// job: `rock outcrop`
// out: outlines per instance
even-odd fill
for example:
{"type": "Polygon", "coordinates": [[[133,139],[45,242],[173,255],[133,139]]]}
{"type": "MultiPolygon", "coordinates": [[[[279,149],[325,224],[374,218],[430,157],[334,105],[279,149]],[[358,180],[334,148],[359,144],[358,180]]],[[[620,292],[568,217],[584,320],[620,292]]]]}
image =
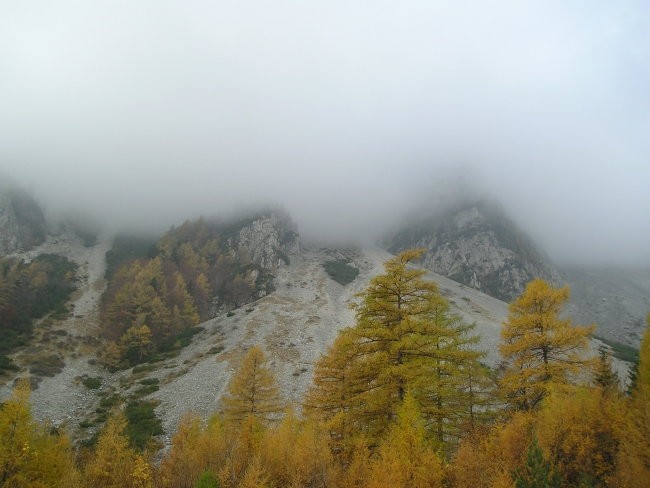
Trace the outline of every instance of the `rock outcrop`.
{"type": "Polygon", "coordinates": [[[0,188],[0,257],[18,251],[27,250],[44,242],[46,235],[46,222],[42,211],[38,204],[27,194],[20,190],[14,189],[0,188]]]}
{"type": "Polygon", "coordinates": [[[482,202],[473,202],[453,208],[433,217],[408,226],[389,239],[386,246],[392,252],[397,252],[410,248],[427,248],[422,263],[428,269],[505,301],[511,301],[522,292],[529,281],[538,277],[555,284],[561,283],[560,274],[549,261],[504,213],[497,204],[482,202]]]}
{"type": "Polygon", "coordinates": [[[300,251],[300,241],[295,225],[287,214],[277,211],[271,211],[260,214],[244,221],[238,231],[228,238],[228,245],[235,253],[239,261],[244,262],[249,261],[268,271],[272,271],[282,264],[288,264],[290,255],[300,251]]]}

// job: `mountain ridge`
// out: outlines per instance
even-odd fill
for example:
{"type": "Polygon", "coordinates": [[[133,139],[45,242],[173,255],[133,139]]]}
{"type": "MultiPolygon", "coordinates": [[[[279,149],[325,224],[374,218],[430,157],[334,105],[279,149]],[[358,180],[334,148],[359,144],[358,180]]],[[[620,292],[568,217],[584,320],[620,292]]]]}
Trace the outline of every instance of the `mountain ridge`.
{"type": "MultiPolygon", "coordinates": [[[[33,394],[34,414],[39,419],[50,418],[56,425],[68,427],[79,441],[97,431],[104,398],[116,398],[125,401],[135,398],[152,403],[164,427],[166,444],[185,412],[191,410],[205,417],[219,408],[219,399],[245,351],[254,344],[265,348],[284,397],[298,403],[311,383],[314,363],[332,342],[340,329],[353,324],[354,314],[350,306],[373,277],[383,271],[383,263],[392,256],[387,250],[371,246],[341,249],[303,243],[288,214],[257,213],[238,221],[222,223],[221,236],[239,263],[253,262],[272,273],[272,285],[251,296],[248,302],[216,307],[209,318],[195,325],[196,332],[183,347],[153,363],[144,363],[116,371],[106,370],[98,362],[104,347],[99,334],[99,302],[105,288],[106,255],[112,246],[112,236],[101,235],[90,248],[68,228],[48,237],[42,245],[15,255],[25,260],[46,252],[66,256],[79,265],[79,289],[69,304],[72,313],[61,321],[48,325],[37,323],[37,341],[16,356],[24,369],[19,375],[25,376],[31,355],[59,354],[65,364],[51,376],[42,378],[33,394]],[[324,264],[332,261],[344,263],[358,272],[349,284],[342,285],[329,276],[324,264]],[[99,387],[95,392],[84,385],[89,378],[99,387]]],[[[486,353],[484,362],[496,369],[500,361],[498,350],[501,327],[509,311],[506,302],[429,270],[426,277],[435,281],[454,313],[476,326],[475,333],[481,337],[478,348],[486,353]]],[[[460,215],[454,222],[467,232],[485,232],[485,223],[477,209],[460,215]]],[[[182,224],[169,238],[178,238],[191,229],[191,224],[182,224]]],[[[0,400],[10,396],[12,377],[0,389],[0,400]]],[[[176,252],[161,239],[159,252],[176,252]]],[[[624,378],[626,366],[616,361],[620,374],[624,378]]],[[[593,350],[600,343],[593,341],[593,350]]]]}

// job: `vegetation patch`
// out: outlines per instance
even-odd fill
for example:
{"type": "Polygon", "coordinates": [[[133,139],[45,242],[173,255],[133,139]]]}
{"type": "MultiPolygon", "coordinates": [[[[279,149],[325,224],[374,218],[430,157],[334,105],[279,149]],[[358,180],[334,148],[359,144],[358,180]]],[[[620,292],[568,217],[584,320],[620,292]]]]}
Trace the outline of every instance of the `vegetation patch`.
{"type": "Polygon", "coordinates": [[[96,432],[95,434],[88,438],[83,440],[80,444],[82,448],[90,449],[94,448],[97,444],[99,437],[99,432],[96,432]]]}
{"type": "Polygon", "coordinates": [[[173,337],[171,337],[160,345],[159,352],[145,358],[146,362],[150,365],[143,364],[133,367],[133,374],[151,371],[157,369],[156,366],[150,366],[153,364],[177,357],[183,348],[190,344],[193,336],[203,331],[204,327],[192,327],[185,330],[173,337]]]}
{"type": "Polygon", "coordinates": [[[154,437],[163,433],[162,425],[160,419],[156,417],[154,410],[156,403],[149,401],[144,401],[136,400],[128,403],[124,411],[127,421],[126,433],[133,447],[142,451],[154,437]]]}
{"type": "Polygon", "coordinates": [[[82,384],[86,387],[93,390],[98,389],[101,385],[101,378],[95,377],[88,377],[86,376],[82,378],[82,384]]]}
{"type": "Polygon", "coordinates": [[[209,471],[205,471],[201,476],[196,483],[195,488],[219,488],[219,482],[216,476],[209,471]]]}
{"type": "Polygon", "coordinates": [[[359,271],[356,267],[351,266],[347,260],[329,260],[322,265],[330,277],[335,281],[344,286],[352,282],[357,278],[359,271]]]}
{"type": "Polygon", "coordinates": [[[612,356],[620,360],[632,363],[636,362],[639,354],[639,350],[631,346],[614,341],[598,336],[594,336],[594,338],[602,342],[611,348],[612,352],[612,356]]]}
{"type": "Polygon", "coordinates": [[[52,354],[48,355],[35,356],[29,370],[32,375],[52,377],[61,372],[65,365],[65,363],[59,354],[52,354]]]}
{"type": "Polygon", "coordinates": [[[109,340],[110,357],[106,364],[110,369],[151,361],[160,361],[189,344],[193,335],[199,331],[194,326],[211,317],[215,296],[221,306],[240,307],[272,289],[272,274],[246,258],[241,259],[235,255],[227,236],[235,236],[240,229],[254,221],[256,217],[225,225],[221,225],[201,219],[187,222],[171,229],[155,243],[122,237],[116,239],[113,249],[107,255],[107,287],[102,298],[101,323],[104,337],[109,340]]]}
{"type": "Polygon", "coordinates": [[[108,281],[112,278],[121,266],[130,262],[155,256],[156,252],[156,240],[151,238],[138,237],[121,234],[117,236],[113,243],[112,249],[106,253],[106,268],[105,277],[108,281]]]}
{"type": "Polygon", "coordinates": [[[0,355],[0,373],[7,371],[17,371],[19,370],[18,366],[14,363],[12,359],[4,355],[0,355]]]}
{"type": "Polygon", "coordinates": [[[136,366],[132,369],[132,375],[136,375],[140,373],[150,372],[156,370],[157,366],[153,364],[144,364],[136,366]]]}
{"type": "Polygon", "coordinates": [[[159,378],[146,378],[140,381],[140,384],[145,385],[155,385],[159,384],[160,381],[159,378]]]}
{"type": "MultiPolygon", "coordinates": [[[[12,258],[0,258],[0,357],[4,357],[20,346],[26,345],[31,335],[34,321],[52,312],[67,318],[69,312],[64,305],[76,287],[75,278],[77,266],[62,256],[43,254],[28,263],[12,258]]],[[[0,370],[6,370],[12,366],[6,359],[0,361],[0,370]]]]}
{"type": "Polygon", "coordinates": [[[133,393],[133,397],[136,398],[141,398],[146,396],[159,390],[159,388],[158,384],[152,384],[141,387],[133,393]]]}
{"type": "Polygon", "coordinates": [[[109,409],[114,407],[122,403],[123,399],[119,394],[112,394],[112,395],[105,397],[100,400],[100,409],[109,409]]]}
{"type": "Polygon", "coordinates": [[[184,330],[175,336],[162,343],[159,348],[161,353],[172,352],[172,351],[176,352],[190,344],[193,336],[205,330],[203,327],[196,326],[184,330]]]}

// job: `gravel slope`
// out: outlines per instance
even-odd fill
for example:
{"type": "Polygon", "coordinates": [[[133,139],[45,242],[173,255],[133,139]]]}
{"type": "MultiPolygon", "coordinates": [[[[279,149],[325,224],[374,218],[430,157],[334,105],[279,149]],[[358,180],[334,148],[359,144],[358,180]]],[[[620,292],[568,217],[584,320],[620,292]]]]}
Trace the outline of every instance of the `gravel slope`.
{"type": "MultiPolygon", "coordinates": [[[[36,324],[34,345],[14,355],[15,361],[28,367],[30,354],[59,354],[65,363],[61,372],[51,377],[43,377],[31,395],[32,411],[36,419],[49,419],[56,425],[67,425],[73,430],[89,409],[93,408],[97,401],[96,393],[82,385],[79,380],[82,375],[104,377],[109,384],[113,378],[106,371],[88,363],[89,357],[93,356],[98,345],[98,304],[104,288],[105,254],[112,246],[112,238],[102,235],[95,246],[88,248],[84,247],[79,237],[69,233],[63,233],[56,236],[49,236],[44,244],[23,254],[17,256],[29,261],[40,254],[48,253],[62,255],[79,265],[77,275],[79,286],[68,305],[75,311],[69,319],[53,324],[52,329],[66,332],[59,341],[40,341],[44,327],[36,324]]],[[[7,398],[11,393],[13,380],[0,387],[0,401],[7,398]]],[[[28,376],[28,372],[24,371],[18,375],[23,377],[28,376]]]]}
{"type": "MultiPolygon", "coordinates": [[[[244,308],[237,310],[233,317],[221,316],[202,324],[205,330],[194,338],[193,343],[163,369],[153,375],[161,379],[161,389],[151,396],[160,401],[157,412],[162,419],[166,433],[173,432],[184,412],[192,411],[205,418],[219,408],[219,401],[232,374],[236,369],[244,352],[253,345],[260,345],[264,348],[276,375],[281,391],[287,400],[298,404],[311,383],[314,363],[333,341],[339,329],[354,324],[354,314],[349,308],[356,293],[364,289],[372,277],[383,271],[383,262],[392,256],[379,248],[366,248],[355,251],[342,251],[360,270],[359,278],[345,287],[330,279],[321,264],[336,255],[337,251],[322,249],[305,250],[300,256],[292,256],[290,265],[281,269],[278,275],[274,293],[244,308]]],[[[468,321],[477,323],[476,333],[481,335],[480,348],[487,353],[486,361],[494,365],[498,359],[497,345],[501,322],[507,314],[507,304],[433,273],[428,273],[428,277],[439,283],[441,291],[451,300],[453,310],[468,321]]]]}
{"type": "MultiPolygon", "coordinates": [[[[253,345],[262,345],[276,375],[282,393],[286,400],[298,404],[311,383],[314,363],[333,341],[340,329],[354,324],[354,315],[349,307],[357,293],[366,288],[370,279],[383,271],[383,264],[392,255],[378,248],[366,248],[354,250],[335,250],[313,247],[291,256],[291,263],[278,269],[275,292],[234,312],[230,317],[224,314],[202,324],[203,329],[178,356],[152,366],[153,371],[134,374],[132,369],[112,374],[88,363],[88,358],[96,353],[97,345],[92,345],[98,333],[98,302],[103,290],[104,256],[110,245],[110,239],[102,239],[95,248],[85,249],[79,242],[67,239],[46,244],[41,252],[56,252],[70,257],[80,264],[81,286],[74,298],[75,316],[56,326],[66,329],[74,345],[64,353],[66,365],[60,373],[42,381],[32,397],[34,414],[38,419],[49,418],[56,424],[68,425],[72,431],[98,404],[97,392],[80,385],[79,377],[84,374],[102,378],[102,390],[110,389],[126,396],[141,386],[137,382],[145,377],[158,378],[160,389],[146,397],[159,402],[155,412],[162,420],[165,432],[164,441],[167,445],[182,416],[191,411],[205,418],[219,409],[219,401],[232,374],[236,370],[245,351],[253,345]],[[343,257],[350,259],[360,272],[356,280],[344,287],[330,279],[322,265],[325,261],[343,257]]],[[[427,277],[437,282],[443,295],[450,301],[453,312],[461,315],[465,321],[476,323],[476,332],[481,338],[478,348],[486,352],[485,362],[494,366],[500,361],[497,348],[502,321],[507,317],[507,304],[478,291],[431,272],[427,272],[427,277]]],[[[10,384],[0,388],[0,401],[10,395],[10,384]]],[[[623,377],[626,365],[616,363],[623,377]]]]}
{"type": "Polygon", "coordinates": [[[646,325],[646,316],[650,309],[650,269],[598,268],[568,268],[562,270],[571,289],[570,305],[567,310],[577,323],[595,323],[597,327],[597,334],[638,348],[646,325]]]}

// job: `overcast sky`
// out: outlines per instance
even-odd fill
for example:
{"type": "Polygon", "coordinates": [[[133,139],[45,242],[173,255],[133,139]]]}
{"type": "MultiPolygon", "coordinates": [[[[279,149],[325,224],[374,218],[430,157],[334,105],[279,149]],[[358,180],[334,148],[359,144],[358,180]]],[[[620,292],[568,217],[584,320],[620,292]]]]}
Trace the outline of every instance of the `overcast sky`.
{"type": "Polygon", "coordinates": [[[163,228],[189,217],[227,212],[240,205],[273,202],[286,206],[308,237],[371,236],[415,206],[455,187],[452,180],[497,198],[557,261],[650,263],[650,2],[642,1],[424,1],[297,0],[293,1],[89,0],[67,1],[0,0],[0,170],[31,190],[53,214],[72,207],[125,224],[163,228]]]}

